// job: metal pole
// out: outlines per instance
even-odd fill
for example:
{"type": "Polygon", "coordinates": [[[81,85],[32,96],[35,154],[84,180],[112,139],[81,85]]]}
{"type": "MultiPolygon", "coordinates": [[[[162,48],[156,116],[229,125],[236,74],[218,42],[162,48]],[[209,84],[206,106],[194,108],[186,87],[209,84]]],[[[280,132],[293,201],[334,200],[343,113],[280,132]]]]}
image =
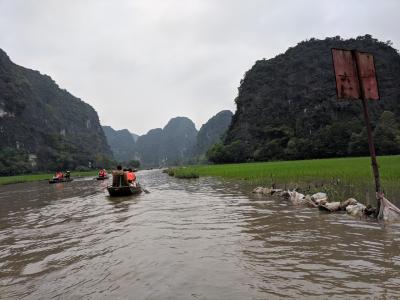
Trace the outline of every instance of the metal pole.
{"type": "Polygon", "coordinates": [[[357,77],[358,77],[360,92],[363,109],[364,117],[366,125],[368,138],[369,150],[371,158],[371,164],[375,182],[375,186],[377,205],[377,215],[381,207],[380,206],[382,197],[380,179],[378,163],[377,162],[375,148],[373,138],[372,131],[370,123],[368,110],[367,107],[367,102],[365,98],[364,91],[362,84],[362,81],[360,77],[358,58],[355,51],[352,51],[353,58],[356,64],[357,77]]]}

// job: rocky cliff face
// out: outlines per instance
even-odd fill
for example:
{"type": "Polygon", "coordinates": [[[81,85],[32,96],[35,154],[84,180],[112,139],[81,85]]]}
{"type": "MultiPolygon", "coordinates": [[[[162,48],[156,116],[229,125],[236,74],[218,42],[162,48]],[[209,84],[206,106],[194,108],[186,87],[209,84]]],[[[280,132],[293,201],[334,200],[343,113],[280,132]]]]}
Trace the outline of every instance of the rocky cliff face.
{"type": "Polygon", "coordinates": [[[227,130],[231,122],[233,114],[230,110],[223,110],[208,120],[200,129],[198,133],[197,138],[196,151],[198,155],[203,155],[215,144],[220,142],[223,136],[227,130]]]}
{"type": "Polygon", "coordinates": [[[115,159],[120,162],[125,162],[136,159],[136,154],[135,156],[136,149],[136,145],[134,137],[127,129],[119,130],[115,130],[109,126],[103,126],[103,130],[106,136],[107,142],[110,147],[115,159]]]}
{"type": "Polygon", "coordinates": [[[186,163],[192,159],[195,152],[195,148],[197,131],[193,122],[189,119],[185,117],[177,117],[170,120],[166,126],[162,129],[159,128],[151,130],[145,135],[139,137],[136,144],[137,154],[142,165],[147,166],[163,166],[178,165],[184,163],[186,163]]]}
{"type": "Polygon", "coordinates": [[[177,165],[188,162],[195,152],[195,148],[197,132],[195,125],[189,118],[183,117],[178,117],[171,119],[163,129],[162,139],[161,137],[160,155],[161,161],[163,165],[177,165]]]}
{"type": "Polygon", "coordinates": [[[322,40],[313,39],[303,42],[270,60],[259,60],[246,74],[240,85],[239,94],[236,100],[237,108],[223,144],[213,149],[209,159],[216,162],[239,162],[257,160],[296,159],[330,157],[354,155],[368,155],[368,150],[361,105],[359,101],[340,101],[336,100],[335,81],[330,48],[356,49],[374,54],[380,90],[381,101],[369,101],[370,114],[375,133],[378,154],[393,154],[400,153],[400,104],[400,57],[398,51],[392,48],[389,42],[383,43],[367,35],[354,39],[344,40],[339,37],[329,38],[322,40]]]}
{"type": "MultiPolygon", "coordinates": [[[[89,162],[93,164],[99,163],[111,157],[112,155],[107,143],[96,112],[92,107],[59,87],[49,76],[40,74],[39,72],[24,68],[13,63],[4,51],[0,50],[0,149],[4,155],[0,157],[0,164],[9,164],[16,152],[29,160],[29,165],[36,170],[52,170],[58,168],[73,169],[79,166],[87,166],[89,162]]],[[[29,168],[16,166],[15,172],[29,168]]],[[[9,166],[11,171],[14,167],[9,166]]]]}
{"type": "Polygon", "coordinates": [[[139,137],[136,143],[137,154],[139,158],[141,165],[146,166],[156,166],[156,167],[160,166],[160,149],[162,134],[162,128],[157,128],[151,130],[146,134],[139,137]]]}

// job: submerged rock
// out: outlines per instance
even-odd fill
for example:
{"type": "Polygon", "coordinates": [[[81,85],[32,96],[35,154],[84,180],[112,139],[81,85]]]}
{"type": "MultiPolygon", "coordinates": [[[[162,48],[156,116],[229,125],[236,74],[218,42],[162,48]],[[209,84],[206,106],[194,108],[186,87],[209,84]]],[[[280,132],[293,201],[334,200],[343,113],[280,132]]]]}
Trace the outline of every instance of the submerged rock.
{"type": "Polygon", "coordinates": [[[365,208],[366,210],[366,206],[360,203],[358,203],[354,205],[348,205],[346,208],[346,212],[351,215],[354,216],[362,216],[364,213],[365,208]]]}
{"type": "Polygon", "coordinates": [[[252,193],[261,194],[270,194],[270,189],[263,187],[256,187],[252,192],[252,193]]]}

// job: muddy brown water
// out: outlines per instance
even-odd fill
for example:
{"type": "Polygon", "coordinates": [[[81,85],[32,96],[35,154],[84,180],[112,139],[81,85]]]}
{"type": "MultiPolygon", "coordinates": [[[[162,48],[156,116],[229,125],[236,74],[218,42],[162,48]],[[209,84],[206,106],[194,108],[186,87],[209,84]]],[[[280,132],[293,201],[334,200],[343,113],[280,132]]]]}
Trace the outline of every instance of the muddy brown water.
{"type": "Polygon", "coordinates": [[[0,299],[239,299],[304,298],[311,299],[388,298],[398,299],[400,295],[400,226],[379,224],[373,221],[361,220],[342,214],[326,214],[314,209],[293,207],[288,203],[277,198],[258,197],[250,193],[251,187],[219,179],[203,178],[196,180],[178,180],[154,170],[138,172],[139,181],[152,193],[117,199],[108,198],[105,188],[107,183],[87,178],[64,184],[49,185],[45,182],[0,186],[0,299]]]}

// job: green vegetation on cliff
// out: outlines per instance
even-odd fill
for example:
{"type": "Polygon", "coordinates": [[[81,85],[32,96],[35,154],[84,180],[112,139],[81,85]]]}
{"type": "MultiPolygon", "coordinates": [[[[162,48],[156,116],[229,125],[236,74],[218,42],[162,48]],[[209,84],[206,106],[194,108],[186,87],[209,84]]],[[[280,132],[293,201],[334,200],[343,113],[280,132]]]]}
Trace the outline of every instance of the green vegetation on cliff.
{"type": "Polygon", "coordinates": [[[211,118],[204,124],[203,124],[198,133],[197,136],[196,152],[200,157],[205,155],[208,150],[215,144],[220,142],[223,136],[231,123],[232,118],[233,114],[230,110],[226,110],[221,111],[211,118]]]}
{"type": "Polygon", "coordinates": [[[13,63],[5,53],[0,48],[0,175],[13,175],[22,173],[61,169],[73,169],[86,167],[90,164],[102,166],[110,160],[112,155],[107,143],[96,112],[92,107],[59,87],[49,76],[40,74],[39,72],[24,68],[13,63]]]}
{"type": "Polygon", "coordinates": [[[356,49],[374,54],[380,90],[381,100],[368,102],[372,124],[375,131],[376,148],[379,155],[400,154],[400,54],[392,48],[390,42],[381,42],[367,35],[353,39],[344,40],[339,37],[329,38],[322,40],[312,39],[303,42],[272,59],[259,60],[245,75],[241,82],[236,100],[237,108],[223,142],[214,146],[208,153],[208,159],[217,163],[303,159],[369,155],[361,104],[357,101],[340,101],[336,100],[335,81],[332,64],[331,48],[356,49]]]}

